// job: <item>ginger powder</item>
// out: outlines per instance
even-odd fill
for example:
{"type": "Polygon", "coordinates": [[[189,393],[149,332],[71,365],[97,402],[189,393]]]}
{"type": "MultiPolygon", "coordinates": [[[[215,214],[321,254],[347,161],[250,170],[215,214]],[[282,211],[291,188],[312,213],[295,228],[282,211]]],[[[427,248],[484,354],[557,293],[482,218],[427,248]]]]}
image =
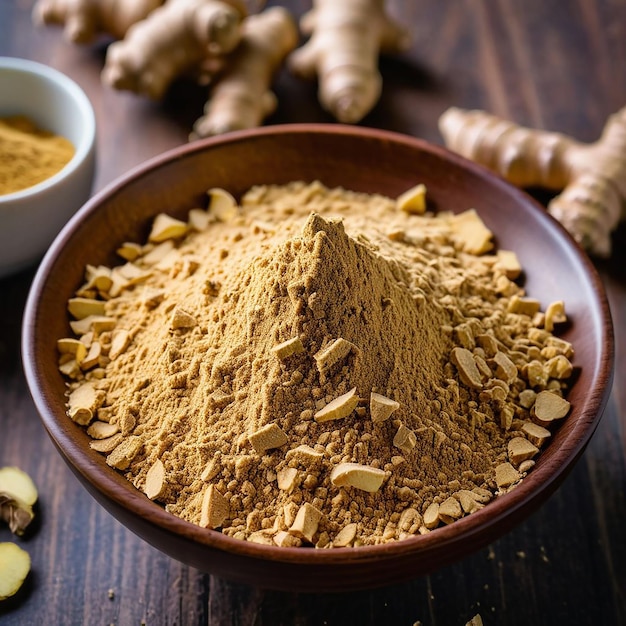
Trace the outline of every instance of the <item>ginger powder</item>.
{"type": "Polygon", "coordinates": [[[25,116],[0,117],[0,195],[13,193],[35,185],[49,178],[61,170],[71,159],[75,152],[73,144],[67,139],[39,127],[29,118],[25,116]]]}
{"type": "Polygon", "coordinates": [[[392,198],[296,182],[287,185],[254,187],[227,210],[191,209],[187,220],[158,216],[148,243],[125,242],[118,249],[123,261],[117,267],[86,267],[85,281],[69,304],[75,337],[59,340],[59,367],[68,380],[68,416],[88,429],[92,446],[142,492],[176,516],[240,539],[281,546],[313,546],[325,548],[379,544],[430,532],[476,511],[522,482],[551,433],[550,429],[567,415],[573,347],[554,333],[565,318],[562,302],[558,319],[547,317],[515,280],[521,270],[513,251],[494,251],[492,237],[475,210],[458,215],[410,212],[392,198]]]}

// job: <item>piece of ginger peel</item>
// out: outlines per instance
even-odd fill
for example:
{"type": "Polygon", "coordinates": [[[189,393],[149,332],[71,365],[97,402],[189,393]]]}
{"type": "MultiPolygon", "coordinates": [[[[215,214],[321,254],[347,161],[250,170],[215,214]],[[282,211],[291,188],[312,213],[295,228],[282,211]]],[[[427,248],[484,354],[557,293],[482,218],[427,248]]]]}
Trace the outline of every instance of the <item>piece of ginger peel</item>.
{"type": "Polygon", "coordinates": [[[599,140],[589,144],[581,143],[563,134],[526,128],[482,111],[470,111],[452,107],[440,116],[439,127],[446,144],[449,148],[494,170],[513,184],[522,187],[541,187],[562,192],[548,203],[548,212],[561,222],[579,244],[595,256],[608,257],[611,253],[611,234],[623,217],[626,198],[626,107],[609,117],[599,140]]]}

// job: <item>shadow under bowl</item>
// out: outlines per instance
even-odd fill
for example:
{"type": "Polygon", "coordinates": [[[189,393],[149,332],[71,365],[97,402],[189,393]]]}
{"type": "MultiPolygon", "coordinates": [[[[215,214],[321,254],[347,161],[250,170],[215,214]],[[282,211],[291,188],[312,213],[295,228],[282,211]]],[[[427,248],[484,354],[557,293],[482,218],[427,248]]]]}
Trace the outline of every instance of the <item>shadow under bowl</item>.
{"type": "Polygon", "coordinates": [[[613,336],[609,310],[602,284],[590,261],[559,224],[530,197],[484,169],[444,149],[410,137],[379,130],[333,125],[306,124],[268,127],[205,140],[177,148],[135,169],[90,200],[62,231],[40,265],[27,302],[23,330],[23,360],[29,387],[46,429],[65,461],[96,500],[132,531],[163,552],[202,571],[260,587],[293,591],[344,591],[389,585],[428,573],[472,553],[503,535],[535,511],[560,485],[585,448],[599,422],[609,394],[613,369],[613,336]],[[56,340],[70,334],[65,303],[82,283],[86,264],[119,264],[114,251],[124,241],[145,241],[153,218],[159,211],[185,219],[188,209],[201,205],[209,187],[223,187],[238,196],[255,184],[286,183],[296,180],[313,181],[369,193],[375,192],[394,197],[422,181],[435,208],[458,212],[474,207],[495,235],[498,247],[515,250],[524,269],[527,293],[545,305],[557,298],[564,300],[570,323],[563,337],[575,346],[574,365],[581,371],[569,397],[573,408],[539,457],[535,467],[514,491],[495,499],[481,510],[430,533],[383,545],[338,549],[280,548],[238,540],[184,521],[164,511],[107,464],[104,457],[89,448],[86,432],[67,417],[65,410],[65,383],[57,368],[56,340]]]}

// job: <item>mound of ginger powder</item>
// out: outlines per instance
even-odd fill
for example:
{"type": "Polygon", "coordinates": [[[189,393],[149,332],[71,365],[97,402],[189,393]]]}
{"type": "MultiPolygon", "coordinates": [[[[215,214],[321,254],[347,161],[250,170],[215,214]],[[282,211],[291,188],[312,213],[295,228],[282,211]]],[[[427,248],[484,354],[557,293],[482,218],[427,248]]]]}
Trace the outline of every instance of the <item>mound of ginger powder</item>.
{"type": "Polygon", "coordinates": [[[85,282],[68,303],[73,336],[58,340],[60,369],[67,378],[67,413],[87,430],[91,446],[140,490],[178,517],[241,539],[280,546],[336,547],[379,544],[430,531],[481,509],[495,497],[515,487],[531,469],[554,424],[568,414],[570,406],[565,397],[572,379],[572,345],[554,334],[566,319],[563,301],[550,302],[544,309],[516,281],[522,269],[513,251],[493,249],[492,235],[472,208],[460,214],[427,212],[421,184],[396,199],[298,182],[286,185],[251,187],[238,204],[222,189],[209,190],[209,208],[191,210],[185,222],[162,213],[155,218],[147,243],[123,243],[118,267],[86,266],[85,282]]]}

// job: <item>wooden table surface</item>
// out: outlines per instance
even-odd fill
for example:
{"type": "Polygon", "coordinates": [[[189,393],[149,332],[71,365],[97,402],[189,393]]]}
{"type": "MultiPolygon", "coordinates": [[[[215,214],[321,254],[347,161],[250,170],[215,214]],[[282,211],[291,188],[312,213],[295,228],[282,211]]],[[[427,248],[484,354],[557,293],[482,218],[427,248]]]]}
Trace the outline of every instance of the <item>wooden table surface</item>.
{"type": "MultiPolygon", "coordinates": [[[[17,464],[32,475],[41,492],[36,528],[21,543],[31,553],[33,569],[18,599],[0,603],[1,625],[48,624],[234,624],[241,625],[378,624],[462,626],[478,612],[486,625],[626,625],[626,328],[626,227],[615,234],[613,258],[595,262],[606,286],[615,327],[616,349],[615,383],[605,414],[585,453],[557,493],[530,519],[483,551],[432,574],[396,586],[361,592],[315,595],[264,591],[204,574],[168,558],[129,532],[91,498],[64,464],[41,425],[23,375],[19,342],[22,310],[34,269],[0,280],[0,465],[17,464]]],[[[378,106],[361,124],[398,131],[442,143],[437,127],[438,116],[450,105],[485,109],[526,125],[564,132],[586,142],[596,139],[608,115],[626,104],[626,2],[622,0],[419,0],[395,0],[389,6],[414,31],[414,43],[406,55],[381,61],[385,89],[378,106]]],[[[105,53],[104,43],[81,48],[64,42],[59,28],[34,29],[29,18],[33,0],[0,0],[0,55],[30,58],[64,71],[84,88],[95,108],[98,127],[98,166],[94,192],[149,157],[185,142],[192,123],[201,114],[203,91],[180,81],[161,104],[102,87],[99,76],[105,53]]],[[[279,109],[266,123],[332,121],[317,105],[314,85],[304,84],[283,71],[276,81],[279,109]]],[[[295,1],[282,3],[299,16],[311,2],[295,1]]],[[[12,540],[8,527],[0,527],[0,541],[12,540]]]]}

